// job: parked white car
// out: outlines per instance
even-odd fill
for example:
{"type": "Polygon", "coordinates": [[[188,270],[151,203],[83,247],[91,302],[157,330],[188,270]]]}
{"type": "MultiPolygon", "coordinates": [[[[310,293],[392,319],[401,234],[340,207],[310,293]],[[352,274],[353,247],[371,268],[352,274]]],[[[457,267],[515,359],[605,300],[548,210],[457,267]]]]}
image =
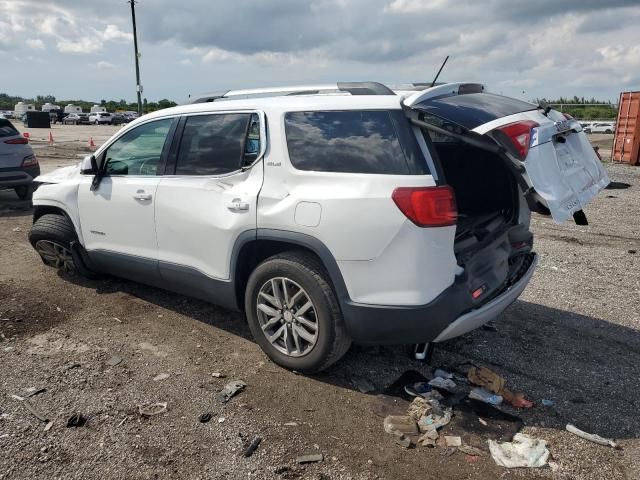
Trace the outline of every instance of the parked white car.
{"type": "Polygon", "coordinates": [[[589,126],[584,129],[586,133],[600,133],[611,134],[615,132],[615,122],[594,122],[589,126]]]}
{"type": "Polygon", "coordinates": [[[529,227],[531,209],[561,222],[573,218],[582,225],[587,221],[581,209],[610,182],[578,122],[522,101],[489,93],[479,84],[447,84],[417,92],[395,92],[380,84],[367,82],[228,92],[199,98],[196,103],[152,112],[127,125],[81,163],[37,178],[41,185],[34,195],[34,220],[29,239],[46,264],[87,275],[105,272],[196,297],[233,309],[243,310],[257,343],[278,364],[305,372],[321,371],[343,356],[352,341],[367,344],[420,344],[418,354],[432,342],[440,342],[468,332],[495,318],[518,298],[530,280],[537,260],[529,227]]]}
{"type": "Polygon", "coordinates": [[[112,114],[107,112],[94,112],[89,115],[89,122],[96,125],[101,124],[112,124],[113,120],[112,114]]]}

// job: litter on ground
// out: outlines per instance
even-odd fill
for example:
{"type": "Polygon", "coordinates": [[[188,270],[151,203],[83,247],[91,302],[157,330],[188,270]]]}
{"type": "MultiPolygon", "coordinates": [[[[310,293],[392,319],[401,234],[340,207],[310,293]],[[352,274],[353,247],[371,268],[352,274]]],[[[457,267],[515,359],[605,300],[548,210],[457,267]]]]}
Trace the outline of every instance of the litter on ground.
{"type": "Polygon", "coordinates": [[[571,424],[566,424],[566,430],[571,433],[579,437],[598,444],[605,446],[609,446],[613,448],[617,448],[617,444],[613,440],[604,438],[596,434],[591,434],[583,431],[571,424]]]}
{"type": "Polygon", "coordinates": [[[515,468],[522,467],[537,468],[545,466],[549,456],[549,452],[546,446],[546,441],[534,438],[524,434],[519,433],[514,436],[513,442],[498,443],[492,440],[488,440],[489,447],[492,457],[497,465],[508,468],[515,468]]]}

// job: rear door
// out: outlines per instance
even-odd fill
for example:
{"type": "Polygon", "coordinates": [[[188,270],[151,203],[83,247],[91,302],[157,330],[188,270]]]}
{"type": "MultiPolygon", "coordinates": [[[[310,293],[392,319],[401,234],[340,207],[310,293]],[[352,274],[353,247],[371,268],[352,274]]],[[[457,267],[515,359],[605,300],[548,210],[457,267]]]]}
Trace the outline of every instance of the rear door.
{"type": "Polygon", "coordinates": [[[521,186],[531,205],[541,203],[547,207],[555,221],[561,223],[573,217],[580,223],[584,217],[579,213],[609,182],[607,174],[578,122],[552,109],[545,109],[517,99],[487,93],[481,84],[445,84],[415,94],[404,100],[406,106],[419,113],[422,121],[442,128],[445,122],[444,130],[452,130],[481,146],[483,142],[487,148],[498,148],[497,152],[511,164],[512,169],[520,174],[521,186]]]}
{"type": "Polygon", "coordinates": [[[264,113],[256,111],[235,111],[187,115],[182,118],[178,127],[179,140],[172,147],[166,170],[157,190],[156,221],[160,270],[164,280],[171,283],[173,289],[208,299],[215,288],[209,280],[227,282],[232,274],[229,269],[234,242],[243,232],[255,230],[257,197],[263,183],[263,166],[261,161],[266,145],[264,113]]]}

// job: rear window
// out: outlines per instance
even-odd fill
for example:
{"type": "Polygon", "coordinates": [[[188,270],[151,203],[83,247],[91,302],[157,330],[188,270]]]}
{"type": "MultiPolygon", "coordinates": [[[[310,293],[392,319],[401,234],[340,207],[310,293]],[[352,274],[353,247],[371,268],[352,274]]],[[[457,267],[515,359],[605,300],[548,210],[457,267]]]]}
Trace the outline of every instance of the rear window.
{"type": "Polygon", "coordinates": [[[428,174],[427,166],[408,121],[401,111],[316,111],[314,112],[290,112],[285,115],[285,128],[289,154],[292,165],[299,170],[348,173],[379,174],[428,174]]]}
{"type": "Polygon", "coordinates": [[[8,120],[4,119],[0,119],[0,137],[5,137],[19,135],[19,133],[12,124],[8,120]]]}
{"type": "Polygon", "coordinates": [[[472,129],[499,118],[523,112],[537,109],[536,105],[516,99],[499,95],[487,93],[471,93],[467,94],[441,97],[427,100],[414,106],[415,109],[460,125],[468,129],[472,129]]]}

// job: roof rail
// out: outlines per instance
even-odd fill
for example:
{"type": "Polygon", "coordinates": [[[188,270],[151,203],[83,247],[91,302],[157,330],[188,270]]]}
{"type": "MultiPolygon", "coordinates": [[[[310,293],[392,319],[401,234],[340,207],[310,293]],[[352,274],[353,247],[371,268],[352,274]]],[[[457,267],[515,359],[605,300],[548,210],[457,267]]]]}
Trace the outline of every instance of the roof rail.
{"type": "Polygon", "coordinates": [[[335,84],[313,85],[282,87],[264,88],[237,90],[232,90],[207,94],[198,95],[187,103],[202,103],[211,102],[224,99],[230,99],[240,97],[258,97],[279,96],[319,94],[325,92],[340,92],[349,93],[352,95],[396,95],[393,91],[383,84],[376,82],[338,82],[335,84]]]}
{"type": "Polygon", "coordinates": [[[337,85],[339,90],[348,92],[354,95],[396,95],[393,91],[386,86],[378,82],[338,82],[337,85]]]}

